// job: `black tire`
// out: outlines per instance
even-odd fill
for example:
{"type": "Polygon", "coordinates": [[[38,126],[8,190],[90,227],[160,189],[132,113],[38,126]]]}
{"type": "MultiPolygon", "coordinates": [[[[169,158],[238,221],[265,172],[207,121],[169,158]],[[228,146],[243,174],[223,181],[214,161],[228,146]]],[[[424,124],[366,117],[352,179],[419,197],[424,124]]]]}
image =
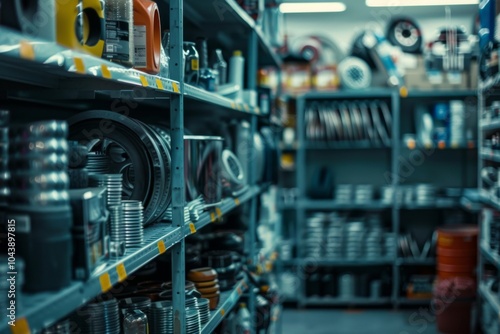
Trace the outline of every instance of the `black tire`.
{"type": "Polygon", "coordinates": [[[421,54],[422,50],[423,42],[422,31],[415,21],[410,18],[406,17],[398,17],[392,19],[389,24],[386,33],[386,38],[392,45],[400,47],[402,51],[406,53],[421,54]]]}

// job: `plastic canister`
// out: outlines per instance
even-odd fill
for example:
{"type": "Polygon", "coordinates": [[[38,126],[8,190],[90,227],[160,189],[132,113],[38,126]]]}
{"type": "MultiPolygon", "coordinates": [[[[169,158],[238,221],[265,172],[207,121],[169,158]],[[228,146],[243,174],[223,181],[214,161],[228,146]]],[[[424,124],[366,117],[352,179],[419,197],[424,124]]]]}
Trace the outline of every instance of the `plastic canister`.
{"type": "Polygon", "coordinates": [[[152,74],[158,74],[160,70],[161,40],[161,25],[159,12],[157,4],[155,2],[148,0],[134,0],[134,41],[135,47],[134,62],[135,60],[134,67],[139,70],[152,74]]]}

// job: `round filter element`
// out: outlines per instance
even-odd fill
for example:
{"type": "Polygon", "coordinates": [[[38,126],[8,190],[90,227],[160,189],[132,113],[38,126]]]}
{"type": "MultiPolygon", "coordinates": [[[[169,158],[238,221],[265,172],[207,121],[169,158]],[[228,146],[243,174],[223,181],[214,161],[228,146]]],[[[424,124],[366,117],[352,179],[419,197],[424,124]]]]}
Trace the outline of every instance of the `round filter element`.
{"type": "Polygon", "coordinates": [[[400,47],[403,52],[408,53],[421,53],[423,41],[422,35],[421,31],[416,22],[409,18],[405,17],[404,18],[398,17],[400,18],[395,18],[389,23],[387,31],[386,36],[389,42],[393,45],[400,47]]]}
{"type": "Polygon", "coordinates": [[[355,57],[346,57],[338,66],[338,71],[340,78],[342,86],[349,89],[362,89],[367,88],[371,85],[372,75],[370,69],[367,63],[360,59],[355,57]]]}

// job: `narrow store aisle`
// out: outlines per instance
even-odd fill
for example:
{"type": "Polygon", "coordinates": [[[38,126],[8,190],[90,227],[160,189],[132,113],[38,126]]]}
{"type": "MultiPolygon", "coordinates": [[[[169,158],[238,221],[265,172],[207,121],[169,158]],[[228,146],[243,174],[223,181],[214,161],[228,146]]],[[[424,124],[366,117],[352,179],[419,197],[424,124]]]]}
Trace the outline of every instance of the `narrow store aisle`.
{"type": "Polygon", "coordinates": [[[399,311],[385,310],[354,310],[350,311],[342,310],[320,310],[316,309],[300,310],[294,310],[286,309],[283,314],[282,333],[285,334],[437,334],[435,323],[431,321],[427,322],[424,317],[418,314],[412,315],[418,310],[403,310],[399,311]]]}

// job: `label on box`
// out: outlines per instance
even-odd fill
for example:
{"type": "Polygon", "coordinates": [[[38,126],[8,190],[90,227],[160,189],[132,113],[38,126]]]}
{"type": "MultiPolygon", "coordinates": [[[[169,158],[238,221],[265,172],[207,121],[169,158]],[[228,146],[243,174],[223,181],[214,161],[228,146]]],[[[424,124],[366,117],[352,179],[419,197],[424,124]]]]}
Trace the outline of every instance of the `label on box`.
{"type": "Polygon", "coordinates": [[[124,61],[130,61],[129,30],[129,24],[127,21],[111,20],[106,20],[106,32],[105,47],[104,58],[108,59],[124,61]]]}
{"type": "Polygon", "coordinates": [[[134,41],[135,51],[134,66],[139,68],[143,68],[147,66],[147,30],[145,26],[134,25],[134,41]]]}

